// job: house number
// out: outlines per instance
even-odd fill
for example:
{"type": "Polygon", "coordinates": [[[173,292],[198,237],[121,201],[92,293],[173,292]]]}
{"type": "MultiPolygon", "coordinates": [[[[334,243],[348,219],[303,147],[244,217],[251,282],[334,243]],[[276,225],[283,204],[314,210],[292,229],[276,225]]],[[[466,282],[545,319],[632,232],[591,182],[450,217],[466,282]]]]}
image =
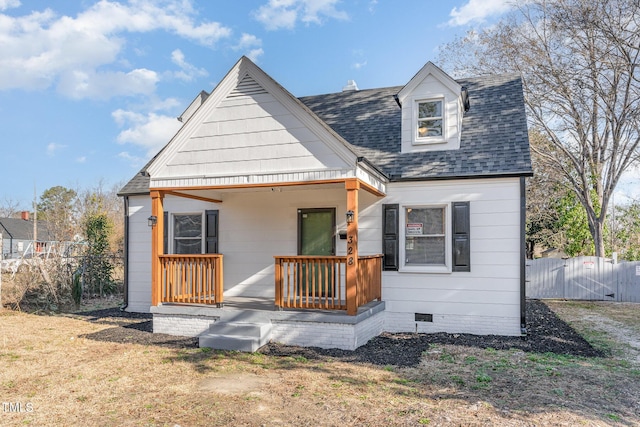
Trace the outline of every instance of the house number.
{"type": "MultiPolygon", "coordinates": [[[[347,240],[348,244],[347,249],[347,253],[348,255],[353,255],[353,254],[355,250],[353,246],[354,241],[354,237],[353,235],[349,235],[347,240]]],[[[347,262],[348,265],[354,265],[354,256],[349,256],[347,262]]]]}

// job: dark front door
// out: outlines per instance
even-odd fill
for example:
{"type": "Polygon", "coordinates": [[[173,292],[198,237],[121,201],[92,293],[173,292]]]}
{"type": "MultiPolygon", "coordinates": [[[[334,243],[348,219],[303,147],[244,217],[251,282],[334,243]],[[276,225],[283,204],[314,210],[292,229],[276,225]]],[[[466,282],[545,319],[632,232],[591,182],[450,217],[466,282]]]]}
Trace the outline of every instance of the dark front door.
{"type": "Polygon", "coordinates": [[[316,209],[298,209],[298,255],[307,255],[330,256],[335,254],[335,241],[334,237],[335,223],[335,208],[320,208],[316,209]]]}
{"type": "MultiPolygon", "coordinates": [[[[317,256],[330,256],[335,255],[335,208],[317,208],[315,209],[298,209],[298,255],[317,256]]],[[[331,296],[333,292],[334,274],[333,263],[311,262],[299,264],[301,269],[298,273],[299,281],[303,294],[321,296],[331,296]]]]}

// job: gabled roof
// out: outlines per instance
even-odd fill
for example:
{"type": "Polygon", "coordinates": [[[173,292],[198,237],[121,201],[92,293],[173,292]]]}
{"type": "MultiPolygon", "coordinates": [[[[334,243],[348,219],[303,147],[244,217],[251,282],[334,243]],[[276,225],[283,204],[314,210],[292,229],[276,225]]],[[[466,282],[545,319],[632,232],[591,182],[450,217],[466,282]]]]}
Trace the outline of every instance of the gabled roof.
{"type": "MultiPolygon", "coordinates": [[[[163,178],[169,164],[185,147],[189,147],[192,142],[192,136],[204,126],[204,121],[209,119],[223,101],[239,96],[268,94],[274,97],[279,104],[313,133],[344,163],[350,165],[355,165],[357,157],[350,144],[346,141],[329,126],[321,120],[308,108],[244,55],[232,68],[212,92],[201,103],[179,130],[171,141],[151,163],[147,168],[153,180],[163,178]]],[[[209,172],[214,173],[215,168],[211,167],[209,172]]]]}
{"type": "MultiPolygon", "coordinates": [[[[295,100],[327,129],[351,152],[366,159],[389,177],[390,181],[405,180],[425,180],[501,176],[528,176],[532,174],[527,125],[521,79],[516,75],[487,76],[467,79],[453,80],[432,63],[428,63],[407,85],[303,97],[295,100]],[[394,97],[403,91],[411,90],[411,82],[418,83],[429,73],[445,75],[453,87],[465,86],[468,90],[471,107],[462,120],[460,149],[409,153],[401,153],[401,111],[394,97]]],[[[150,179],[146,173],[151,161],[120,191],[120,195],[128,195],[148,193],[150,179]]]]}
{"type": "Polygon", "coordinates": [[[432,75],[442,84],[454,93],[459,94],[461,89],[459,84],[451,77],[430,61],[429,60],[407,84],[398,91],[397,95],[400,101],[402,102],[406,96],[414,90],[427,76],[432,75]]]}
{"type": "MultiPolygon", "coordinates": [[[[34,222],[31,220],[26,220],[14,218],[0,218],[0,233],[2,233],[4,239],[12,238],[16,240],[33,240],[33,231],[34,222]]],[[[50,240],[47,221],[38,221],[37,225],[38,239],[40,241],[46,241],[50,240]]]]}

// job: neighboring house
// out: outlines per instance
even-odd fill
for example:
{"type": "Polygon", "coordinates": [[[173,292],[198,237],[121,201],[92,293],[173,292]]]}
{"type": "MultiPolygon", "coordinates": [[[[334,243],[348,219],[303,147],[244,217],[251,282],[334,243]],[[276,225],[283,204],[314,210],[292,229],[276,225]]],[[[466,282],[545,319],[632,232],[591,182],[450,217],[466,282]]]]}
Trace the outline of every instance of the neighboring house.
{"type": "Polygon", "coordinates": [[[0,233],[2,236],[2,259],[6,259],[19,258],[23,256],[31,256],[35,250],[36,253],[42,253],[46,252],[51,240],[47,222],[42,221],[38,221],[35,230],[34,229],[34,221],[29,219],[29,212],[22,212],[21,218],[0,218],[0,233]],[[37,233],[37,241],[34,243],[34,231],[37,233]]]}
{"type": "Polygon", "coordinates": [[[214,328],[262,321],[264,338],[291,344],[326,347],[355,348],[382,332],[439,332],[512,335],[525,333],[524,290],[524,241],[525,177],[532,173],[521,79],[513,75],[454,80],[429,61],[405,86],[365,90],[349,85],[341,93],[296,98],[248,59],[243,56],[210,94],[202,91],[179,119],[184,125],[171,140],[121,191],[126,206],[126,310],[154,313],[154,331],[200,337],[201,345],[224,346],[225,333],[214,328]],[[260,312],[260,320],[242,320],[260,312]]]}

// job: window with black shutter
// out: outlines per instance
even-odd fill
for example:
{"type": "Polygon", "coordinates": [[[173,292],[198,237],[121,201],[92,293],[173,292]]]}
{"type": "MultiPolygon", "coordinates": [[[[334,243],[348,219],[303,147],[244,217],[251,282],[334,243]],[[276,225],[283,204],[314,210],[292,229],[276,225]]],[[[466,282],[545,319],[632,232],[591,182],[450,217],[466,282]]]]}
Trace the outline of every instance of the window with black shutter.
{"type": "Polygon", "coordinates": [[[205,253],[210,254],[214,254],[218,253],[218,222],[219,210],[205,210],[206,222],[206,234],[205,253]]]}
{"type": "Polygon", "coordinates": [[[470,272],[470,203],[468,202],[452,202],[452,209],[452,271],[459,272],[470,272]]]}
{"type": "Polygon", "coordinates": [[[398,216],[399,212],[399,204],[383,204],[383,248],[384,260],[383,269],[389,271],[397,271],[399,266],[399,220],[398,216]]]}

